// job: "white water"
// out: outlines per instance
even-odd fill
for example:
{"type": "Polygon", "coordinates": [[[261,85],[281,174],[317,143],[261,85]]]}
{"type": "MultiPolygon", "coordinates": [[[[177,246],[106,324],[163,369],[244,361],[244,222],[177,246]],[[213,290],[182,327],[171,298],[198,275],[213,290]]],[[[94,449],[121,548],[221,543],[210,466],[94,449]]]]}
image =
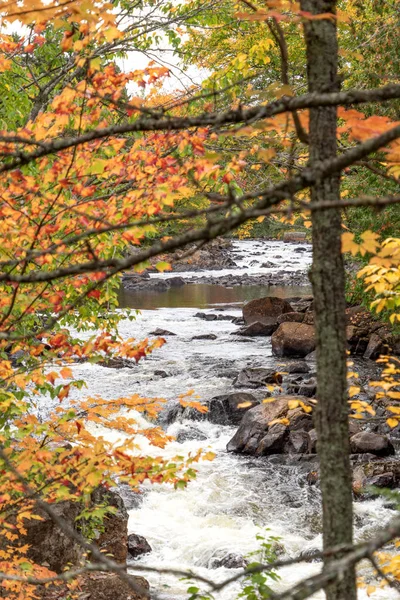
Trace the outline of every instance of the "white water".
{"type": "MultiPolygon", "coordinates": [[[[191,569],[216,581],[230,577],[236,570],[222,568],[212,569],[212,561],[229,553],[247,554],[257,549],[256,534],[269,527],[268,535],[282,537],[284,557],[291,557],[306,549],[321,548],[319,492],[305,483],[305,473],[294,464],[290,466],[275,464],[273,460],[244,458],[226,453],[225,446],[236,429],[203,422],[183,421],[169,425],[168,433],[175,434],[182,428],[194,426],[208,437],[206,441],[172,442],[162,451],[143,440],[143,451],[165,457],[188,454],[201,448],[211,448],[216,454],[215,461],[199,463],[197,479],[184,490],[177,491],[166,485],[144,486],[143,499],[139,507],[130,510],[129,530],[146,537],[154,551],[139,560],[138,564],[166,568],[191,569]]],[[[232,390],[233,375],[246,366],[264,366],[277,363],[271,354],[270,338],[253,338],[245,342],[230,334],[238,328],[229,321],[205,321],[194,317],[197,308],[164,308],[156,310],[144,310],[135,322],[123,321],[120,332],[125,336],[141,339],[157,327],[173,331],[177,336],[167,338],[167,344],[139,363],[136,368],[116,370],[88,364],[74,366],[74,376],[87,381],[87,395],[98,394],[110,398],[136,393],[146,396],[164,397],[173,403],[179,393],[192,389],[204,400],[232,390]],[[193,335],[215,332],[217,340],[192,340],[193,335]],[[163,370],[169,375],[165,378],[153,374],[157,370],[163,370]]],[[[269,261],[268,254],[284,256],[285,267],[297,260],[301,260],[301,268],[305,270],[310,260],[310,252],[292,255],[295,247],[276,242],[243,242],[235,242],[235,248],[243,254],[240,273],[252,271],[246,267],[252,260],[269,261]],[[263,250],[262,259],[253,253],[263,250]]],[[[382,499],[356,504],[357,539],[365,539],[390,518],[393,512],[383,506],[382,499]]],[[[171,576],[148,574],[156,597],[165,600],[185,599],[189,583],[171,576]]],[[[281,582],[272,586],[278,591],[319,570],[320,563],[302,563],[280,570],[281,582]]],[[[235,600],[237,587],[224,589],[217,597],[221,600],[235,600]]],[[[394,591],[387,588],[375,593],[373,597],[381,600],[398,597],[394,591]]],[[[121,434],[104,430],[102,434],[116,440],[121,434]]],[[[240,315],[240,310],[236,306],[226,309],[227,314],[240,315]]],[[[359,594],[360,600],[367,597],[362,589],[359,594]]],[[[214,306],[207,310],[213,312],[219,309],[214,306]]],[[[321,592],[313,598],[324,598],[321,592]]]]}
{"type": "MultiPolygon", "coordinates": [[[[305,271],[307,267],[311,264],[312,257],[311,252],[311,246],[307,244],[285,244],[279,241],[251,240],[242,240],[240,241],[233,241],[231,255],[237,266],[229,269],[212,270],[178,272],[179,277],[187,277],[193,279],[200,277],[208,276],[212,277],[230,275],[241,275],[245,273],[252,276],[259,274],[274,274],[280,271],[284,270],[291,273],[298,271],[305,271]],[[262,263],[270,263],[269,267],[262,267],[262,263]]],[[[152,277],[159,278],[164,278],[175,277],[178,273],[170,272],[152,274],[152,277]]]]}

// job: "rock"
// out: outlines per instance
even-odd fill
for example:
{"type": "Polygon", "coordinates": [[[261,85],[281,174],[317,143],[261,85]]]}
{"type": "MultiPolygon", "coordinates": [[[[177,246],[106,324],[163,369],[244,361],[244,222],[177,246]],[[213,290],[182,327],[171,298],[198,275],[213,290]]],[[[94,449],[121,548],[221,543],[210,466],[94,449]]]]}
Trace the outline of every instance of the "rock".
{"type": "Polygon", "coordinates": [[[299,556],[305,562],[311,563],[312,562],[321,562],[322,560],[321,551],[316,548],[311,548],[302,551],[299,556]]]}
{"type": "Polygon", "coordinates": [[[296,431],[300,430],[308,432],[314,428],[313,421],[312,413],[305,413],[301,407],[297,407],[297,408],[289,410],[286,415],[290,422],[289,427],[290,431],[296,431]]]}
{"type": "Polygon", "coordinates": [[[310,444],[310,453],[314,454],[315,453],[317,452],[317,433],[315,429],[311,429],[308,433],[309,434],[310,444]]]}
{"type": "Polygon", "coordinates": [[[368,486],[372,486],[392,489],[400,487],[400,461],[396,458],[381,460],[373,460],[357,466],[353,472],[353,491],[358,496],[371,497],[371,493],[367,491],[368,486]]]}
{"type": "Polygon", "coordinates": [[[111,554],[115,561],[121,563],[125,563],[127,559],[128,545],[128,514],[123,501],[118,493],[100,486],[92,492],[91,497],[92,503],[96,505],[106,505],[115,507],[117,510],[115,514],[109,514],[104,518],[101,532],[95,540],[96,544],[101,551],[107,554],[111,554]]]}
{"type": "Polygon", "coordinates": [[[128,551],[129,555],[133,558],[152,552],[152,549],[146,538],[140,535],[132,533],[128,537],[128,551]]]}
{"type": "Polygon", "coordinates": [[[315,349],[316,344],[314,328],[312,326],[301,323],[292,323],[289,322],[280,324],[278,328],[272,336],[271,340],[273,353],[278,356],[284,356],[305,357],[315,349]]]}
{"type": "Polygon", "coordinates": [[[240,554],[230,553],[220,559],[216,558],[211,559],[209,568],[216,569],[222,567],[229,569],[235,569],[244,568],[248,565],[248,561],[240,554]]]}
{"type": "Polygon", "coordinates": [[[284,313],[293,312],[291,305],[285,300],[281,298],[270,296],[272,297],[266,297],[253,300],[244,305],[243,310],[243,317],[246,324],[248,325],[255,322],[261,322],[267,324],[275,323],[278,316],[284,313]]]}
{"type": "Polygon", "coordinates": [[[247,326],[242,327],[237,331],[232,333],[231,335],[247,336],[251,337],[256,336],[270,336],[274,332],[277,327],[276,323],[263,323],[256,321],[247,326]]]}
{"type": "Polygon", "coordinates": [[[261,265],[262,268],[275,268],[276,266],[276,264],[270,261],[268,261],[262,264],[261,265]]]}
{"type": "Polygon", "coordinates": [[[87,574],[80,578],[80,590],[77,596],[77,600],[145,600],[150,598],[149,588],[151,587],[145,578],[129,575],[129,579],[131,583],[136,589],[133,589],[123,580],[119,576],[112,573],[103,573],[99,574],[87,574]]]}
{"type": "Polygon", "coordinates": [[[97,364],[100,366],[107,368],[119,369],[126,368],[136,368],[136,363],[131,360],[121,357],[110,357],[105,360],[99,361],[97,364]]]}
{"type": "Polygon", "coordinates": [[[217,335],[210,333],[208,334],[201,334],[193,337],[192,340],[215,340],[217,339],[217,335]]]}
{"type": "MultiPolygon", "coordinates": [[[[27,557],[34,562],[40,565],[46,565],[52,572],[61,573],[68,564],[78,564],[82,557],[83,553],[81,547],[62,531],[45,512],[40,509],[35,509],[35,514],[40,516],[43,520],[28,519],[24,519],[24,526],[26,530],[26,535],[23,539],[23,543],[30,545],[27,553],[27,557]]],[[[76,520],[82,509],[78,503],[67,501],[52,504],[53,509],[60,518],[76,529],[76,520]]]]}
{"type": "Polygon", "coordinates": [[[315,362],[316,360],[316,350],[315,350],[307,355],[306,355],[305,359],[306,361],[315,362]]]}
{"type": "Polygon", "coordinates": [[[291,232],[285,232],[283,236],[283,241],[286,242],[305,242],[306,240],[306,234],[307,233],[303,232],[289,231],[291,232]]]}
{"type": "Polygon", "coordinates": [[[253,407],[258,405],[259,401],[251,394],[242,392],[237,392],[235,393],[218,396],[210,400],[207,404],[209,410],[204,416],[212,423],[224,425],[239,425],[245,413],[253,407]],[[246,405],[241,407],[242,403],[246,405]]]}
{"type": "Polygon", "coordinates": [[[162,370],[156,370],[155,372],[154,370],[154,375],[162,378],[166,378],[170,376],[166,371],[162,370]]]}
{"type": "Polygon", "coordinates": [[[269,384],[278,384],[282,383],[282,375],[274,369],[262,368],[247,368],[242,370],[234,381],[234,387],[247,387],[254,388],[263,387],[269,384]]]}
{"type": "Polygon", "coordinates": [[[288,433],[288,429],[285,425],[279,424],[275,424],[269,428],[268,432],[261,440],[257,447],[255,454],[259,456],[263,455],[278,454],[283,453],[283,451],[288,433]]]}
{"type": "Polygon", "coordinates": [[[303,431],[290,431],[288,438],[284,448],[285,453],[294,454],[305,454],[310,453],[311,441],[309,436],[307,432],[303,431]]]}
{"type": "Polygon", "coordinates": [[[176,434],[176,439],[178,443],[182,443],[193,440],[203,441],[207,440],[207,436],[197,429],[193,427],[189,427],[181,430],[176,434]]]}
{"type": "Polygon", "coordinates": [[[358,454],[370,453],[381,457],[395,454],[394,448],[387,436],[364,431],[357,433],[350,438],[351,453],[358,454]]]}
{"type": "Polygon", "coordinates": [[[177,277],[172,277],[167,279],[167,283],[169,287],[180,287],[186,285],[186,280],[181,277],[175,276],[177,277]]]}
{"type": "Polygon", "coordinates": [[[277,318],[277,323],[280,324],[284,322],[303,322],[305,316],[304,313],[300,312],[289,312],[281,315],[277,318]]]}
{"type": "Polygon", "coordinates": [[[299,400],[305,403],[309,403],[306,398],[293,396],[282,395],[269,399],[268,403],[263,403],[248,410],[244,416],[237,431],[231,440],[227,443],[227,451],[232,452],[250,454],[255,454],[260,443],[270,430],[270,422],[288,415],[288,402],[292,400],[299,400]]]}
{"type": "Polygon", "coordinates": [[[163,328],[158,328],[148,334],[150,335],[159,336],[176,336],[176,334],[168,330],[162,329],[163,328]]]}
{"type": "Polygon", "coordinates": [[[193,315],[197,318],[199,318],[203,320],[210,321],[218,320],[218,315],[210,313],[202,313],[200,312],[193,315]]]}
{"type": "Polygon", "coordinates": [[[383,342],[379,335],[374,333],[370,336],[367,347],[364,353],[364,358],[375,359],[379,357],[383,350],[383,342]]]}
{"type": "Polygon", "coordinates": [[[309,373],[310,369],[309,365],[304,361],[295,361],[293,362],[288,364],[284,366],[284,371],[285,371],[290,374],[303,373],[309,373]]]}
{"type": "Polygon", "coordinates": [[[302,376],[294,379],[290,379],[287,385],[287,393],[292,394],[298,395],[302,395],[310,398],[314,398],[316,394],[317,390],[317,380],[312,377],[308,379],[303,379],[302,376]]]}

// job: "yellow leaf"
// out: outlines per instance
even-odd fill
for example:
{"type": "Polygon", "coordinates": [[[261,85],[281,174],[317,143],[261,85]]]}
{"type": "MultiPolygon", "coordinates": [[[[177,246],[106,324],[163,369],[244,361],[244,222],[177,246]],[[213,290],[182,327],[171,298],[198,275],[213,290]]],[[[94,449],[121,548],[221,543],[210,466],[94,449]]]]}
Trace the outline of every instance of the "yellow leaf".
{"type": "Polygon", "coordinates": [[[291,410],[297,408],[299,406],[300,402],[296,400],[290,400],[288,403],[288,408],[291,410]]]}
{"type": "Polygon", "coordinates": [[[376,586],[370,585],[368,585],[366,591],[368,596],[369,596],[375,592],[376,590],[376,586]]]}
{"type": "Polygon", "coordinates": [[[356,395],[360,392],[360,387],[354,386],[350,386],[348,392],[349,397],[352,397],[356,395]]]}
{"type": "Polygon", "coordinates": [[[396,419],[392,418],[388,418],[386,421],[387,424],[392,428],[396,427],[399,423],[400,422],[396,419]]]}
{"type": "Polygon", "coordinates": [[[252,404],[252,403],[248,401],[246,402],[244,402],[237,405],[237,408],[246,408],[253,405],[252,404]]]}
{"type": "Polygon", "coordinates": [[[271,426],[275,424],[289,425],[290,423],[289,419],[285,418],[281,418],[280,420],[279,418],[273,420],[268,423],[268,426],[271,426]]]}

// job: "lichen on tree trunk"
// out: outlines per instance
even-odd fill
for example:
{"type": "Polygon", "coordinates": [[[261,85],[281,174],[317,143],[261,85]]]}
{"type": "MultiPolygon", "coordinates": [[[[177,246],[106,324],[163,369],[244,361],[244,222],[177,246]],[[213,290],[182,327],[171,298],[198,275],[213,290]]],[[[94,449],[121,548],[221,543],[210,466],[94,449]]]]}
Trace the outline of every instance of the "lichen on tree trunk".
{"type": "MultiPolygon", "coordinates": [[[[349,456],[349,442],[346,365],[345,296],[345,276],[341,250],[341,209],[331,208],[324,210],[315,210],[312,215],[313,237],[313,263],[311,275],[314,297],[315,324],[317,344],[318,405],[316,416],[323,510],[323,541],[325,550],[344,544],[351,544],[353,540],[351,471],[349,456]]],[[[337,70],[338,53],[336,24],[334,19],[324,18],[306,21],[304,26],[307,50],[307,67],[308,87],[310,92],[333,92],[339,89],[337,70]]],[[[312,166],[320,161],[332,159],[337,155],[336,131],[337,123],[336,106],[310,109],[310,162],[312,166]]],[[[340,173],[325,178],[312,187],[311,198],[313,203],[336,202],[340,200],[340,173]]],[[[326,588],[327,600],[355,600],[357,596],[354,570],[350,569],[343,578],[326,588]]],[[[315,14],[334,13],[336,2],[324,0],[301,0],[301,9],[315,14]]]]}

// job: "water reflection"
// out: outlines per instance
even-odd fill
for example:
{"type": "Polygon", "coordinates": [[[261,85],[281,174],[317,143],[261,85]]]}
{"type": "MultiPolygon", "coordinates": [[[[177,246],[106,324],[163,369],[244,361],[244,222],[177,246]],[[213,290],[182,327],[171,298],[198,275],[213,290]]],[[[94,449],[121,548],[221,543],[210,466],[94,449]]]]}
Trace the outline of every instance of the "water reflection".
{"type": "Polygon", "coordinates": [[[268,296],[277,296],[282,298],[299,297],[311,294],[311,286],[236,286],[230,288],[212,284],[189,284],[178,288],[171,288],[164,292],[146,291],[128,291],[121,286],[119,294],[119,307],[124,308],[144,309],[175,308],[181,307],[188,308],[207,308],[219,305],[233,305],[242,303],[256,298],[268,296]]]}

